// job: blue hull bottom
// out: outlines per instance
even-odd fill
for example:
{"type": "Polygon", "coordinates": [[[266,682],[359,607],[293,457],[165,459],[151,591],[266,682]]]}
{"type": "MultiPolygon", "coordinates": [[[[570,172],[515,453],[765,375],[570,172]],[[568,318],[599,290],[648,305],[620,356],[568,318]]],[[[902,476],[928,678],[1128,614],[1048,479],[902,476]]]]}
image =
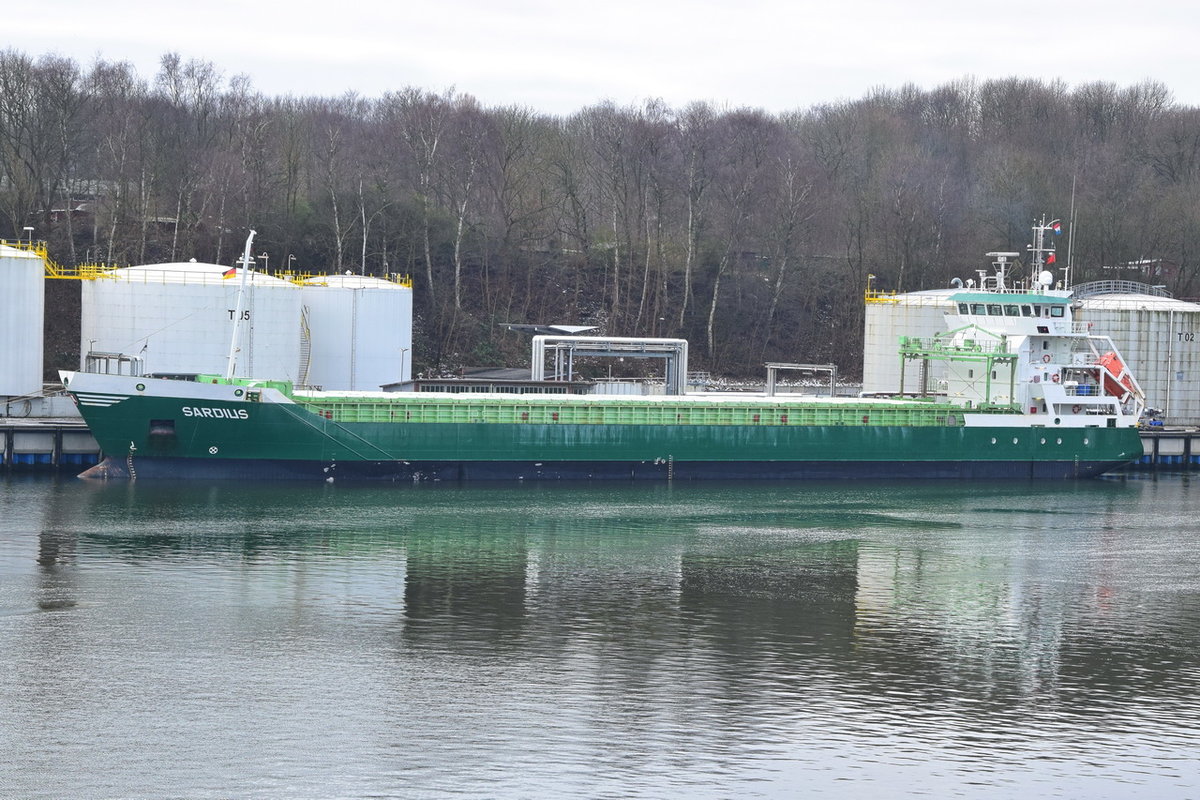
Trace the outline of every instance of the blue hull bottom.
{"type": "Polygon", "coordinates": [[[113,479],[170,479],[350,481],[368,480],[401,482],[526,480],[537,481],[574,480],[877,480],[910,479],[968,480],[984,479],[1053,480],[1089,478],[1122,466],[1126,462],[1025,461],[953,461],[695,462],[426,462],[364,461],[331,463],[307,461],[159,458],[137,457],[131,463],[111,458],[79,475],[84,478],[113,479]]]}

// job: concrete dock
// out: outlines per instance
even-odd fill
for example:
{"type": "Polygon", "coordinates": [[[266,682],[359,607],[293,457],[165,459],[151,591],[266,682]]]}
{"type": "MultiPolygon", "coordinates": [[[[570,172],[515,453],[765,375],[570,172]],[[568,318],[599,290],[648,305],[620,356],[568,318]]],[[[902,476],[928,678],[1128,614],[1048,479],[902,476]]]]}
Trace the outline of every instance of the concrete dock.
{"type": "Polygon", "coordinates": [[[1200,469],[1200,430],[1193,428],[1160,428],[1150,427],[1141,432],[1144,454],[1142,458],[1135,464],[1135,468],[1164,469],[1200,469]]]}
{"type": "Polygon", "coordinates": [[[80,471],[97,463],[100,458],[100,448],[83,421],[78,418],[22,418],[0,417],[0,467],[4,472],[21,471],[80,471]]]}

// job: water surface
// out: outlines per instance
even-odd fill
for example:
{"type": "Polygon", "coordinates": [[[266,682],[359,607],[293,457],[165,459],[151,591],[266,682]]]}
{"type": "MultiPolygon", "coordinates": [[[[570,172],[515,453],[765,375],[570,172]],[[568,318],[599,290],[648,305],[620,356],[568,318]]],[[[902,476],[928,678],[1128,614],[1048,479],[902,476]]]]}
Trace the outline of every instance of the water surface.
{"type": "Polygon", "coordinates": [[[1050,484],[802,484],[299,486],[9,479],[0,490],[0,796],[25,798],[234,797],[998,797],[1200,797],[1200,535],[1194,478],[1167,476],[1050,484]]]}

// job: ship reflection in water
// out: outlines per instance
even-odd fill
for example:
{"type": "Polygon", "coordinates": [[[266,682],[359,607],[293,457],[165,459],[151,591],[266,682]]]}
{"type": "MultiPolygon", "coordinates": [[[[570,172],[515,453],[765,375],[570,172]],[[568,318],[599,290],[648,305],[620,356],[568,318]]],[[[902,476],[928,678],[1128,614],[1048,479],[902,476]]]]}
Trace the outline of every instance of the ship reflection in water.
{"type": "Polygon", "coordinates": [[[6,755],[0,783],[12,796],[383,797],[737,796],[1196,797],[1200,786],[1194,750],[1200,723],[1200,524],[1188,512],[1189,477],[1049,485],[907,484],[428,486],[401,488],[16,480],[0,484],[0,733],[6,755]]]}

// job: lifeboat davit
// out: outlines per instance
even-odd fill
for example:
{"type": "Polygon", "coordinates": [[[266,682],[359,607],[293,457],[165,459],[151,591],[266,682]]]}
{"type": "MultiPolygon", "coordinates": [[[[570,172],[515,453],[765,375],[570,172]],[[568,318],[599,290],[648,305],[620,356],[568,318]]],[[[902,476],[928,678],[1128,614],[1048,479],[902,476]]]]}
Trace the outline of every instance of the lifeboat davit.
{"type": "Polygon", "coordinates": [[[1133,381],[1132,377],[1119,357],[1113,352],[1108,352],[1099,357],[1097,363],[1106,370],[1103,379],[1106,394],[1122,398],[1133,391],[1133,381]]]}

